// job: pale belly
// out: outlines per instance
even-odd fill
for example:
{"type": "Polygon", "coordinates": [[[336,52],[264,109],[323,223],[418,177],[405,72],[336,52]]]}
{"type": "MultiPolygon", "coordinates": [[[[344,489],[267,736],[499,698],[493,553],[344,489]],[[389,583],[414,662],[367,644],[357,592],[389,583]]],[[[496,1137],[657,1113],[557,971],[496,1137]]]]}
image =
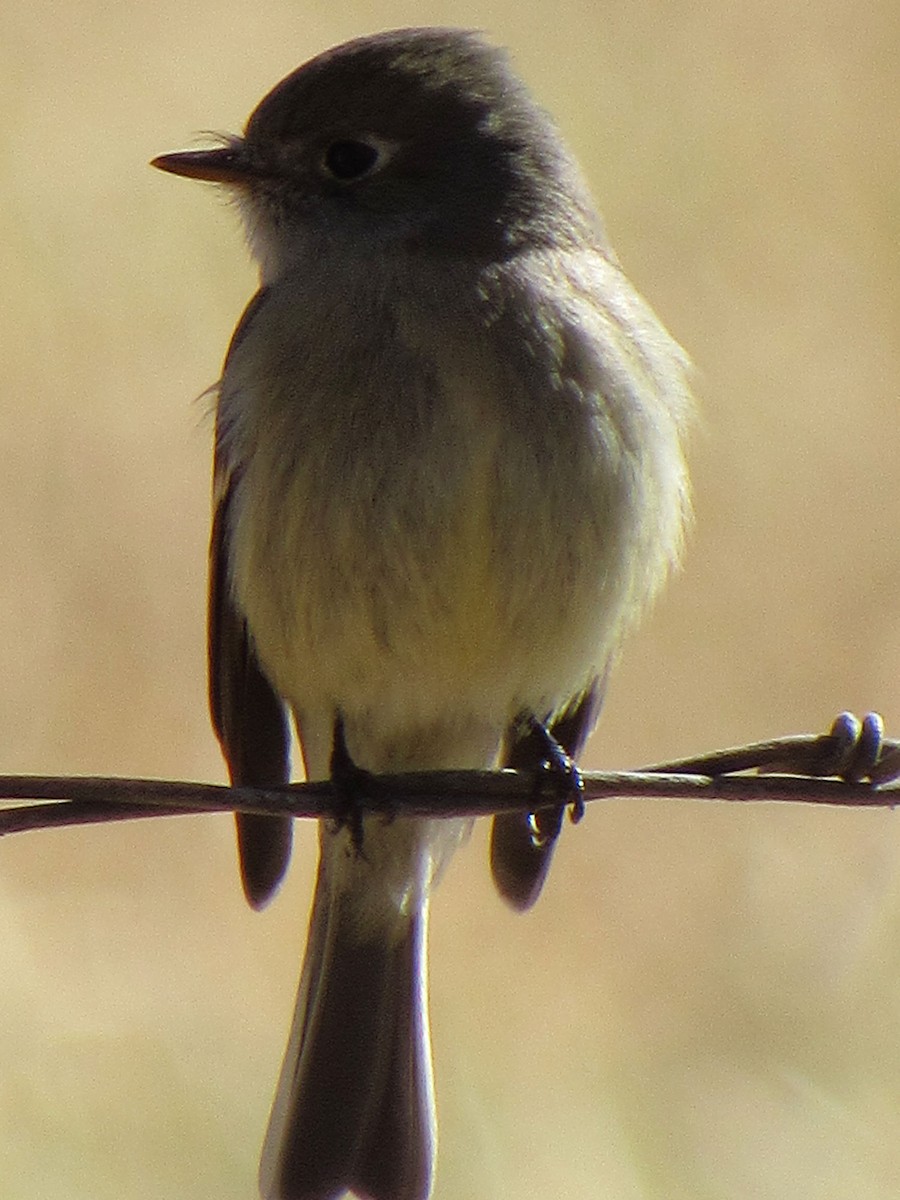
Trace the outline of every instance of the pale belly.
{"type": "Polygon", "coordinates": [[[257,499],[249,505],[238,491],[233,583],[266,671],[296,711],[339,711],[347,715],[378,709],[380,721],[397,729],[422,728],[452,712],[500,730],[523,708],[542,713],[564,704],[599,672],[620,625],[627,589],[610,562],[609,524],[621,519],[608,508],[608,494],[590,496],[591,472],[560,489],[545,490],[539,481],[508,470],[500,478],[492,462],[472,455],[467,467],[449,473],[422,465],[394,487],[375,492],[352,474],[326,489],[316,485],[316,470],[294,472],[289,488],[267,487],[261,471],[247,470],[243,482],[257,499]]]}

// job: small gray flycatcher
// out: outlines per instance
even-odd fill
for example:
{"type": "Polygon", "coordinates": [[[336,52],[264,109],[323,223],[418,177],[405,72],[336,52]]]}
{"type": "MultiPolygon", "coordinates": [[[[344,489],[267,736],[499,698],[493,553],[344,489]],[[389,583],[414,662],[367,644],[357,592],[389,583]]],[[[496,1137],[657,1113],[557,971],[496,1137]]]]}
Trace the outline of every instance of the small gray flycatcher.
{"type": "MultiPolygon", "coordinates": [[[[469,31],[417,28],[364,37],[322,54],[283,80],[256,108],[242,137],[227,137],[217,148],[163,155],[154,164],[171,173],[222,183],[238,203],[261,282],[232,338],[217,395],[208,651],[212,714],[234,784],[277,785],[289,780],[287,712],[294,716],[308,779],[329,778],[337,733],[342,759],[374,773],[527,764],[545,733],[574,757],[593,726],[607,672],[623,638],[678,557],[689,499],[681,442],[691,411],[686,357],[623,275],[580,173],[550,120],[511,71],[505,55],[469,31]]],[[[319,823],[320,860],[295,1017],[266,1137],[260,1179],[266,1200],[332,1200],[347,1191],[370,1200],[426,1200],[434,1171],[435,1125],[426,995],[426,918],[430,890],[468,822],[404,817],[400,801],[394,818],[319,823]]],[[[559,823],[558,812],[496,819],[490,859],[500,891],[518,908],[532,904],[543,882],[559,823]]],[[[252,904],[264,904],[281,880],[290,853],[291,819],[243,815],[237,817],[244,887],[252,904]]]]}

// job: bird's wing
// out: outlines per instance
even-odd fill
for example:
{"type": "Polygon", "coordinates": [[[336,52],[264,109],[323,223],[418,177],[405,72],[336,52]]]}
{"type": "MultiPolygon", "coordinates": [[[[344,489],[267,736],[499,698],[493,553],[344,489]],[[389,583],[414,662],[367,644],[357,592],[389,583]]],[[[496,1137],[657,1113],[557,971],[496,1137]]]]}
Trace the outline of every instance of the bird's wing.
{"type": "MultiPolygon", "coordinates": [[[[247,623],[233,596],[229,560],[229,528],[235,496],[236,476],[217,431],[213,491],[214,510],[210,546],[208,607],[208,666],[209,700],[213,725],[221,745],[233,785],[278,786],[288,783],[290,736],[286,707],[261,668],[247,623]]],[[[242,882],[248,902],[259,908],[272,897],[287,868],[291,850],[292,818],[240,813],[236,817],[242,882]]],[[[251,303],[236,330],[229,351],[229,358],[261,302],[262,292],[251,303]]]]}

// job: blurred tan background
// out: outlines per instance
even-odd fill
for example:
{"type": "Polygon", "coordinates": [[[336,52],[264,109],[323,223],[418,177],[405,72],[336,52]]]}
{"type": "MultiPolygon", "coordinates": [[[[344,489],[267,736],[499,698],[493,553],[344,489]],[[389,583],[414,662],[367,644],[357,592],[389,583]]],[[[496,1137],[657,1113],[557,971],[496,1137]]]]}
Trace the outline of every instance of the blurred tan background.
{"type": "MultiPolygon", "coordinates": [[[[630,4],[467,2],[111,4],[10,0],[0,9],[0,439],[0,628],[0,771],[134,774],[221,780],[224,774],[205,714],[204,604],[210,429],[200,392],[215,380],[229,334],[255,283],[234,215],[212,190],[152,173],[145,162],[209,129],[237,129],[265,90],[309,55],[350,36],[405,23],[477,24],[505,44],[586,165],[625,267],[698,363],[705,424],[693,447],[697,518],[684,571],[627,651],[588,763],[623,767],[778,733],[824,729],[840,708],[880,708],[895,735],[900,729],[900,148],[898,133],[900,13],[895,0],[786,6],[759,0],[630,4]]],[[[581,828],[567,831],[543,902],[526,918],[505,912],[488,884],[483,829],[452,867],[433,904],[432,1002],[441,1130],[437,1200],[758,1200],[895,1200],[900,1193],[900,830],[892,813],[621,802],[593,806],[581,828]]],[[[303,939],[313,862],[312,831],[300,830],[294,869],[280,899],[264,917],[245,911],[237,884],[229,819],[207,818],[23,835],[0,843],[0,1195],[18,1200],[253,1200],[257,1152],[281,1055],[303,939]]]]}

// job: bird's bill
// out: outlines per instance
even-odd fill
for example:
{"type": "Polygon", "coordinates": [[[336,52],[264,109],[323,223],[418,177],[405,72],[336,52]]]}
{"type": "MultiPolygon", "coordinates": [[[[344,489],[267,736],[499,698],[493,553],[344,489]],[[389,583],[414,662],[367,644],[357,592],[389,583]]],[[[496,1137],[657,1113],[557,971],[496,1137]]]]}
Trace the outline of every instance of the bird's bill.
{"type": "Polygon", "coordinates": [[[153,159],[150,165],[164,171],[189,178],[224,183],[242,183],[254,174],[243,152],[243,147],[239,144],[205,150],[176,152],[162,155],[153,159]]]}

